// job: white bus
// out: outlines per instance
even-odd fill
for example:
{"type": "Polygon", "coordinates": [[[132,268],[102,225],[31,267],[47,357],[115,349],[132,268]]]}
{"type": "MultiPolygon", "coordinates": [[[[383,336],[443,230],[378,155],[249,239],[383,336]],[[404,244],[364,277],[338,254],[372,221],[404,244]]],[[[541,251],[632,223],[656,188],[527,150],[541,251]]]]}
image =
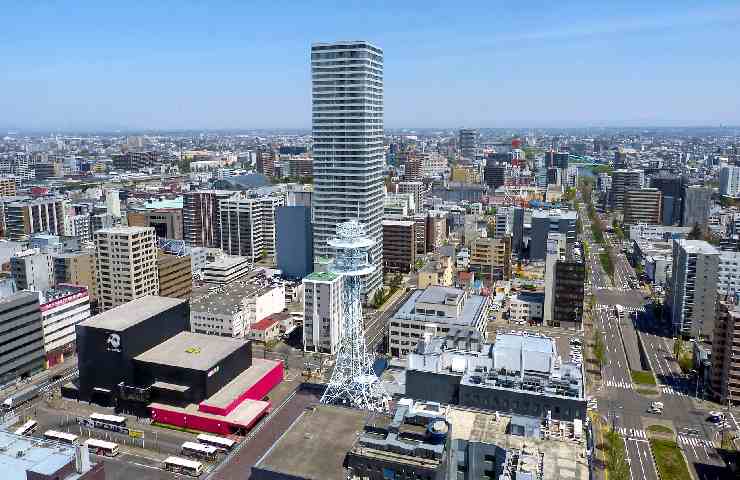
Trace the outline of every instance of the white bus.
{"type": "Polygon", "coordinates": [[[13,432],[17,435],[26,435],[31,433],[37,429],[38,423],[34,420],[29,420],[13,432]]]}
{"type": "Polygon", "coordinates": [[[88,447],[88,449],[94,453],[100,454],[111,457],[115,456],[119,454],[119,448],[118,444],[111,442],[90,438],[83,443],[88,447]]]}
{"type": "Polygon", "coordinates": [[[191,442],[183,442],[181,449],[181,453],[184,455],[203,459],[207,459],[211,460],[215,458],[218,451],[215,447],[199,443],[191,442]]]}
{"type": "Polygon", "coordinates": [[[77,436],[73,434],[49,430],[44,433],[44,438],[72,445],[76,445],[79,444],[77,436]]]}
{"type": "Polygon", "coordinates": [[[126,425],[126,418],[124,417],[112,415],[94,413],[90,415],[90,419],[96,422],[123,427],[126,425]]]}
{"type": "Polygon", "coordinates": [[[207,445],[214,447],[222,451],[229,451],[235,446],[237,442],[233,440],[226,438],[205,434],[200,434],[196,437],[198,442],[207,445]]]}
{"type": "Polygon", "coordinates": [[[203,465],[199,462],[172,456],[170,456],[163,461],[162,466],[163,470],[171,471],[177,473],[181,473],[196,477],[199,476],[203,473],[203,465]]]}

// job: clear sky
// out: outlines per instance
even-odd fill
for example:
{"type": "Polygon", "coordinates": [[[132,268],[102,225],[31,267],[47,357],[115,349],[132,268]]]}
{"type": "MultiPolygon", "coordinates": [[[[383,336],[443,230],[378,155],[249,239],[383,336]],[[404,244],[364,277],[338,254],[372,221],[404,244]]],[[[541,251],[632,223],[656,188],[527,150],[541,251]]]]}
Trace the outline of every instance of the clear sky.
{"type": "Polygon", "coordinates": [[[607,125],[740,125],[740,1],[647,0],[540,2],[512,1],[361,1],[205,1],[107,2],[82,0],[65,2],[5,2],[0,11],[0,127],[51,129],[193,129],[311,127],[309,46],[313,42],[355,39],[370,40],[385,51],[385,127],[557,127],[607,125]]]}

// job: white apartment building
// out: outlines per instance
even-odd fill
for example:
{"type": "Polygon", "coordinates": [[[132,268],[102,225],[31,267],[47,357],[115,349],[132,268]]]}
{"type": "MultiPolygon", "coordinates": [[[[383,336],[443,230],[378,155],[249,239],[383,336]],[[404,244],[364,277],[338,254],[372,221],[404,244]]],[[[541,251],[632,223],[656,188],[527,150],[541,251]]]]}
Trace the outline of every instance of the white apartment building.
{"type": "Polygon", "coordinates": [[[733,295],[740,292],[740,252],[720,251],[718,270],[717,291],[719,295],[733,295]]]}
{"type": "Polygon", "coordinates": [[[518,323],[522,322],[529,323],[529,322],[542,323],[544,308],[544,298],[542,294],[532,293],[520,293],[511,296],[508,301],[509,315],[509,321],[513,323],[518,323]]]}
{"type": "Polygon", "coordinates": [[[419,341],[427,337],[445,336],[452,327],[461,334],[479,332],[485,340],[487,321],[486,311],[489,305],[488,297],[468,294],[465,290],[440,286],[430,286],[423,290],[415,290],[389,321],[389,334],[390,354],[395,357],[404,358],[415,349],[419,341]]]}
{"type": "Polygon", "coordinates": [[[437,177],[441,177],[448,169],[448,163],[447,158],[440,154],[435,152],[424,152],[417,154],[420,156],[422,163],[422,177],[426,178],[437,177]]]}
{"type": "Polygon", "coordinates": [[[672,321],[674,332],[693,337],[701,335],[711,336],[713,331],[715,317],[720,253],[717,249],[705,241],[695,240],[677,240],[673,242],[671,291],[672,321]]]}
{"type": "Polygon", "coordinates": [[[237,256],[222,256],[211,262],[209,262],[200,268],[202,281],[211,284],[220,285],[224,285],[245,277],[252,269],[252,265],[248,258],[237,256]]]}
{"type": "Polygon", "coordinates": [[[722,165],[720,172],[720,195],[735,198],[740,197],[740,167],[732,165],[722,165]]]}
{"type": "Polygon", "coordinates": [[[157,241],[154,227],[115,227],[95,231],[97,291],[100,309],[105,311],[128,302],[134,299],[149,295],[159,295],[159,282],[157,264],[157,241]]]}
{"type": "Polygon", "coordinates": [[[303,337],[304,351],[317,352],[335,355],[339,341],[340,327],[342,316],[342,277],[336,273],[328,272],[315,272],[303,279],[304,297],[304,320],[303,337]]]}
{"type": "Polygon", "coordinates": [[[266,256],[274,256],[276,246],[275,231],[275,209],[285,204],[283,195],[247,196],[243,194],[237,194],[229,198],[221,200],[220,205],[221,248],[227,254],[247,257],[253,262],[266,256]]]}
{"type": "Polygon", "coordinates": [[[91,316],[89,292],[86,287],[67,285],[63,285],[42,293],[40,306],[42,321],[42,326],[47,369],[64,361],[64,355],[74,354],[76,337],[75,325],[91,316]]]}
{"type": "Polygon", "coordinates": [[[384,202],[383,175],[385,160],[384,150],[383,93],[383,51],[371,44],[363,41],[312,44],[311,48],[313,165],[314,172],[313,219],[314,254],[316,258],[329,257],[334,253],[326,242],[336,234],[336,225],[355,218],[365,225],[367,235],[375,242],[370,253],[376,268],[364,281],[366,295],[375,291],[382,283],[383,259],[382,221],[384,202]]]}

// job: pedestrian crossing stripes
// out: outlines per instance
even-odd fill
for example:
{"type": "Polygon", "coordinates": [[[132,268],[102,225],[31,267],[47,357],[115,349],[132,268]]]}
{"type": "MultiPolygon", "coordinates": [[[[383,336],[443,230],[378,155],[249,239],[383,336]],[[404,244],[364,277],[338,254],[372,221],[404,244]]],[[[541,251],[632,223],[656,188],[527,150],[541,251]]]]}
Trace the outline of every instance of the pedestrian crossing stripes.
{"type": "Polygon", "coordinates": [[[644,313],[645,311],[645,307],[643,306],[625,306],[624,309],[629,312],[639,312],[644,313]]]}
{"type": "Polygon", "coordinates": [[[642,439],[645,440],[647,439],[647,434],[645,430],[622,427],[618,428],[618,433],[622,436],[626,438],[642,439]]]}
{"type": "Polygon", "coordinates": [[[706,439],[693,436],[678,435],[678,444],[681,446],[686,446],[699,447],[703,446],[708,447],[715,447],[712,441],[706,439]]]}
{"type": "Polygon", "coordinates": [[[685,393],[680,391],[674,390],[672,386],[668,385],[661,385],[660,388],[661,392],[664,394],[680,396],[689,396],[685,393]]]}
{"type": "Polygon", "coordinates": [[[605,382],[607,387],[613,388],[632,389],[634,388],[632,383],[627,381],[621,380],[617,381],[613,380],[608,380],[605,382]]]}

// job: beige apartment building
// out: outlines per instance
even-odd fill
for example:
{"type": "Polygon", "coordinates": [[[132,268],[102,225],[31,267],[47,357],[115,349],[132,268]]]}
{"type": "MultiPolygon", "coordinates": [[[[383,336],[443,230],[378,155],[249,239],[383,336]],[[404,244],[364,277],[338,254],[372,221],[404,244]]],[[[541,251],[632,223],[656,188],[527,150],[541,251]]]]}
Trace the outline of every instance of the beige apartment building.
{"type": "Polygon", "coordinates": [[[180,256],[168,254],[160,251],[157,257],[157,265],[159,281],[159,295],[165,297],[188,299],[191,297],[193,285],[192,268],[191,257],[188,255],[180,256]]]}
{"type": "Polygon", "coordinates": [[[97,259],[96,267],[97,289],[100,310],[105,311],[140,297],[159,294],[159,282],[157,264],[157,241],[154,227],[115,227],[96,231],[94,237],[97,259]]]}
{"type": "Polygon", "coordinates": [[[490,277],[494,280],[509,280],[511,277],[511,236],[506,236],[502,238],[489,238],[485,237],[479,238],[472,242],[470,260],[470,269],[483,277],[490,277]]]}

